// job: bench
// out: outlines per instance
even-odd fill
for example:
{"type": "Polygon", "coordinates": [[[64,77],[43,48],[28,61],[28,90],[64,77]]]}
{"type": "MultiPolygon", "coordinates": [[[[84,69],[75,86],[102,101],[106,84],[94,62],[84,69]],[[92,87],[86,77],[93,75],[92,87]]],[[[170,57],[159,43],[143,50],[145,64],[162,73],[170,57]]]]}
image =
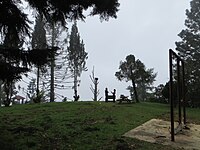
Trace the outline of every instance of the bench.
{"type": "Polygon", "coordinates": [[[116,98],[116,91],[114,88],[114,92],[113,90],[112,95],[107,94],[109,93],[107,87],[105,90],[105,102],[115,102],[116,98]]]}

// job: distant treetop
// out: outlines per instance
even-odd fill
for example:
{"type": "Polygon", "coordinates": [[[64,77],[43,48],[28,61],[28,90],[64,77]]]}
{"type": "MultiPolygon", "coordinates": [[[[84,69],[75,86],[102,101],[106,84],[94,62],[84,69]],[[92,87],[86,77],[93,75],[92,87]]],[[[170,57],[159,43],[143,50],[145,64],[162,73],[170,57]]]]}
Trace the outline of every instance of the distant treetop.
{"type": "MultiPolygon", "coordinates": [[[[64,25],[68,19],[69,20],[80,19],[84,20],[85,16],[84,16],[83,12],[89,8],[90,8],[90,14],[91,16],[95,15],[99,15],[101,19],[108,20],[110,16],[111,17],[116,18],[117,16],[116,14],[118,10],[119,4],[118,0],[25,0],[27,1],[29,6],[35,10],[43,16],[49,21],[60,22],[64,25]]],[[[19,36],[21,40],[22,38],[23,40],[24,36],[29,35],[29,25],[30,21],[25,13],[23,9],[23,8],[19,6],[22,4],[22,0],[1,0],[0,3],[0,35],[4,35],[11,30],[12,30],[14,36],[19,36]]]]}

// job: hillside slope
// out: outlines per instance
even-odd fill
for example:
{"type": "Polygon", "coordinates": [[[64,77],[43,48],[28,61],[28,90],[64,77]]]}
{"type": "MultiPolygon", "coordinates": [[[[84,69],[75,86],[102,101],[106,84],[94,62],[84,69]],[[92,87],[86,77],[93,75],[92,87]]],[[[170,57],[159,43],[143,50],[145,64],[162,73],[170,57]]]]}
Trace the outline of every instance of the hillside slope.
{"type": "MultiPolygon", "coordinates": [[[[20,105],[16,105],[8,108],[0,107],[0,147],[5,150],[32,149],[66,150],[71,149],[77,150],[81,149],[85,150],[94,149],[144,149],[172,149],[172,148],[140,141],[133,139],[129,139],[121,136],[126,132],[153,118],[160,118],[169,119],[169,106],[167,105],[151,103],[127,104],[118,104],[99,102],[70,102],[68,103],[50,103],[42,104],[20,105]]],[[[190,116],[190,121],[199,123],[200,118],[198,114],[200,113],[200,109],[190,109],[188,112],[190,116]]]]}

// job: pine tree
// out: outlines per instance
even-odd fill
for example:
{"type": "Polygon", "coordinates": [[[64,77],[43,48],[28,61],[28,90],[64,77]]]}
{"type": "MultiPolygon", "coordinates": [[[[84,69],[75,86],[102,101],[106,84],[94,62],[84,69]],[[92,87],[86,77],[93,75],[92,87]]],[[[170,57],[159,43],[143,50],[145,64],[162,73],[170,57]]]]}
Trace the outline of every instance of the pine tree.
{"type": "Polygon", "coordinates": [[[21,42],[19,38],[14,36],[13,35],[17,34],[15,29],[14,28],[16,27],[10,27],[9,29],[8,27],[4,40],[3,38],[3,43],[4,44],[0,45],[0,58],[1,56],[0,63],[0,80],[4,81],[3,82],[4,88],[3,87],[6,97],[6,98],[3,102],[5,106],[9,106],[11,102],[11,97],[13,93],[13,89],[15,82],[19,80],[20,79],[22,74],[28,71],[27,67],[21,67],[21,61],[19,56],[22,55],[23,57],[23,54],[21,50],[20,49],[22,46],[23,42],[21,42]]]}
{"type": "Polygon", "coordinates": [[[200,35],[200,0],[192,0],[190,4],[191,8],[190,10],[186,9],[186,13],[187,19],[186,17],[185,23],[186,29],[183,29],[178,35],[182,40],[176,43],[178,54],[184,59],[185,63],[185,69],[186,73],[185,77],[187,82],[188,96],[195,101],[195,99],[199,99],[200,95],[200,68],[199,70],[200,62],[200,35]]]}
{"type": "Polygon", "coordinates": [[[119,71],[116,72],[115,75],[116,76],[118,80],[123,81],[121,80],[131,81],[132,83],[132,87],[130,86],[128,87],[128,91],[129,89],[131,94],[133,90],[136,102],[139,102],[139,98],[146,98],[146,95],[143,95],[143,93],[148,93],[146,92],[150,89],[157,74],[153,73],[153,69],[146,69],[145,66],[139,59],[135,60],[135,56],[133,55],[128,55],[125,61],[121,61],[119,67],[119,71]],[[140,92],[138,94],[138,91],[142,91],[140,92]]]}
{"type": "MultiPolygon", "coordinates": [[[[43,19],[39,14],[36,19],[36,23],[34,28],[34,32],[32,34],[32,48],[34,49],[43,50],[43,49],[47,48],[46,33],[44,26],[45,26],[43,19]]],[[[40,70],[43,64],[39,64],[41,63],[39,61],[36,65],[37,69],[37,81],[36,96],[40,95],[39,94],[39,88],[40,70]]],[[[38,57],[40,57],[39,55],[38,57]]]]}
{"type": "MultiPolygon", "coordinates": [[[[71,86],[67,84],[70,84],[70,81],[65,81],[67,80],[72,76],[68,74],[67,59],[66,54],[67,56],[67,46],[68,40],[67,42],[68,37],[68,33],[67,28],[64,27],[59,23],[54,24],[56,23],[51,22],[46,24],[47,38],[47,42],[50,47],[55,47],[59,49],[55,52],[52,52],[51,55],[51,60],[48,67],[44,68],[43,71],[44,76],[42,80],[43,80],[44,88],[48,89],[49,86],[50,88],[50,92],[49,94],[50,102],[54,102],[54,100],[61,94],[57,94],[62,90],[69,89],[71,86]]],[[[63,96],[61,95],[61,97],[65,97],[63,96]]]]}
{"type": "Polygon", "coordinates": [[[37,96],[36,95],[36,91],[37,87],[35,83],[36,79],[32,78],[27,87],[27,96],[30,100],[32,103],[33,97],[37,96]]]}
{"type": "Polygon", "coordinates": [[[80,77],[82,72],[83,71],[87,71],[86,64],[86,59],[88,58],[88,54],[85,50],[83,40],[80,39],[80,35],[78,31],[77,23],[75,22],[72,26],[69,43],[68,50],[69,71],[73,74],[74,82],[74,87],[73,85],[74,93],[74,100],[77,102],[80,96],[78,94],[78,89],[79,83],[78,77],[80,77]]]}

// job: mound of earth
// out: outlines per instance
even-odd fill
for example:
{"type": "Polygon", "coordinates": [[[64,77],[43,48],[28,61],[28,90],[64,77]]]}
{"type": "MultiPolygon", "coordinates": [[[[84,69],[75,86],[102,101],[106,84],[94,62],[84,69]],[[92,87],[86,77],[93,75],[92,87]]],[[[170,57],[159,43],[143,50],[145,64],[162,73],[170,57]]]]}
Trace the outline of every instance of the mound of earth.
{"type": "MultiPolygon", "coordinates": [[[[165,145],[170,145],[174,147],[180,148],[188,150],[200,150],[200,125],[191,124],[187,124],[188,129],[184,129],[179,132],[175,135],[175,142],[174,142],[171,141],[170,126],[171,123],[169,121],[165,121],[158,119],[153,119],[149,121],[136,128],[131,130],[123,135],[126,137],[129,137],[134,138],[145,141],[153,143],[157,143],[165,145]]],[[[179,124],[175,123],[175,127],[179,124]]]]}

